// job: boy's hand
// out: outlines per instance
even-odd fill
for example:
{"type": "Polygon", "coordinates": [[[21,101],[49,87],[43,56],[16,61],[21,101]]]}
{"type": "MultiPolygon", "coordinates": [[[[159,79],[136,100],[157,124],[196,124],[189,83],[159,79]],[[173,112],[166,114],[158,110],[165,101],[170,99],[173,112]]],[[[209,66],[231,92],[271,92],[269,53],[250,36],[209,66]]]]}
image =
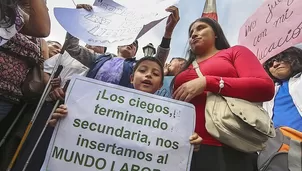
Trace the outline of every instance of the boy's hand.
{"type": "Polygon", "coordinates": [[[57,100],[64,100],[65,96],[65,94],[62,88],[58,87],[54,88],[49,94],[49,96],[50,96],[52,100],[56,101],[57,100]]]}
{"type": "Polygon", "coordinates": [[[189,141],[190,139],[190,144],[194,145],[194,151],[196,151],[194,152],[199,151],[201,142],[202,140],[202,138],[195,132],[191,137],[190,135],[189,141]]]}
{"type": "Polygon", "coordinates": [[[67,113],[68,113],[67,108],[67,106],[65,105],[60,105],[59,108],[56,109],[54,113],[53,113],[49,122],[48,123],[50,126],[55,127],[59,119],[66,117],[67,113]]]}

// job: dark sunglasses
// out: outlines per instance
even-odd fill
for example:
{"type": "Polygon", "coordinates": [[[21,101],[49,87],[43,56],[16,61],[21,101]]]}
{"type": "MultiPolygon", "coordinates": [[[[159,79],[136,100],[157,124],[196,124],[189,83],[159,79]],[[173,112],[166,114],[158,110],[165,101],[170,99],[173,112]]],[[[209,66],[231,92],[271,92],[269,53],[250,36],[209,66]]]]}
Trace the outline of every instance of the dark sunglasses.
{"type": "Polygon", "coordinates": [[[275,61],[276,62],[280,62],[284,61],[284,60],[283,56],[277,56],[279,57],[275,57],[271,59],[267,62],[267,66],[270,68],[271,67],[273,67],[275,61]]]}
{"type": "Polygon", "coordinates": [[[136,48],[138,46],[137,42],[134,42],[133,44],[136,48]]]}

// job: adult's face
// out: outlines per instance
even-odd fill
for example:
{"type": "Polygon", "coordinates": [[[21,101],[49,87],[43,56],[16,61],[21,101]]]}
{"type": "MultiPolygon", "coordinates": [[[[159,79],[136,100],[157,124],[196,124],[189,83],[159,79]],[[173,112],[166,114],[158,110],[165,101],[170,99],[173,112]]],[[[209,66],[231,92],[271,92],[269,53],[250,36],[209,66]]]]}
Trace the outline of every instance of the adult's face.
{"type": "Polygon", "coordinates": [[[288,62],[272,60],[271,62],[270,60],[269,67],[269,71],[272,75],[274,77],[280,80],[284,80],[289,78],[290,77],[292,73],[292,69],[290,64],[288,62]]]}
{"type": "Polygon", "coordinates": [[[60,53],[60,52],[62,48],[63,47],[59,44],[55,42],[50,43],[48,45],[49,53],[49,57],[51,57],[59,53],[60,53]]]}
{"type": "Polygon", "coordinates": [[[190,31],[190,36],[189,41],[192,52],[198,55],[203,53],[206,49],[209,49],[215,46],[215,34],[211,26],[204,22],[198,21],[191,26],[190,31]]]}
{"type": "Polygon", "coordinates": [[[136,42],[133,43],[129,45],[121,46],[118,47],[118,51],[120,56],[126,58],[132,58],[136,55],[137,49],[136,42]]]}

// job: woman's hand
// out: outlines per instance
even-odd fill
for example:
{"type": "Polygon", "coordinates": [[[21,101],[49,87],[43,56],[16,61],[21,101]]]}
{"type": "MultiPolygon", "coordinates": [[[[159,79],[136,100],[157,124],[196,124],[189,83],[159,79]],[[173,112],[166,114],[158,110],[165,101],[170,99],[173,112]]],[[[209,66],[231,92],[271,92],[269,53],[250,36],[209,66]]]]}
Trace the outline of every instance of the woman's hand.
{"type": "Polygon", "coordinates": [[[82,8],[88,11],[92,11],[92,6],[88,4],[79,4],[75,7],[78,9],[82,9],[82,8]]]}
{"type": "Polygon", "coordinates": [[[200,146],[202,139],[195,131],[194,133],[191,137],[190,135],[189,141],[190,139],[190,144],[194,145],[194,149],[195,153],[197,151],[199,151],[200,147],[200,146]]]}
{"type": "Polygon", "coordinates": [[[52,115],[50,120],[48,124],[53,127],[55,127],[59,119],[61,119],[65,117],[66,117],[67,113],[68,113],[67,108],[67,106],[65,105],[60,105],[59,108],[58,107],[52,115]]]}
{"type": "Polygon", "coordinates": [[[205,90],[206,86],[206,79],[205,77],[201,77],[187,82],[181,85],[173,94],[173,98],[177,100],[188,102],[192,100],[195,97],[200,94],[205,90]]]}

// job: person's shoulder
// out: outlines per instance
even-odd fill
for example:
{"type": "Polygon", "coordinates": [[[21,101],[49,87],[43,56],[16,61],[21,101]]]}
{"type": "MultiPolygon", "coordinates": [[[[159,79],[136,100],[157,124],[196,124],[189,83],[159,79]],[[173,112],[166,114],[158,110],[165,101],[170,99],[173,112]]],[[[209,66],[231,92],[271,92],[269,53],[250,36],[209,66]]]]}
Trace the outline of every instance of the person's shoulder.
{"type": "Polygon", "coordinates": [[[236,45],[234,46],[233,46],[227,49],[227,52],[230,54],[232,54],[232,56],[242,55],[243,54],[248,55],[252,55],[253,53],[250,49],[244,46],[240,45],[236,45]]]}
{"type": "Polygon", "coordinates": [[[94,57],[94,62],[99,62],[106,58],[111,59],[115,57],[115,55],[111,53],[97,53],[95,52],[93,53],[94,57]]]}
{"type": "Polygon", "coordinates": [[[221,51],[219,54],[231,60],[233,60],[237,58],[239,56],[245,56],[245,58],[247,54],[247,56],[251,56],[253,54],[247,47],[240,45],[237,45],[230,47],[221,51]]]}
{"type": "Polygon", "coordinates": [[[246,51],[250,52],[252,51],[248,48],[244,46],[240,45],[237,45],[233,46],[229,48],[228,49],[228,50],[233,52],[246,51]]]}
{"type": "Polygon", "coordinates": [[[228,50],[233,51],[246,50],[250,50],[246,47],[241,45],[235,45],[229,48],[228,49],[228,50]]]}
{"type": "Polygon", "coordinates": [[[49,57],[46,61],[45,59],[45,63],[56,63],[56,60],[57,62],[59,55],[60,57],[60,53],[59,53],[51,57],[49,57]]]}
{"type": "Polygon", "coordinates": [[[106,56],[111,57],[116,57],[118,56],[114,54],[109,52],[105,52],[107,53],[95,53],[94,52],[95,56],[102,57],[106,56]]]}

